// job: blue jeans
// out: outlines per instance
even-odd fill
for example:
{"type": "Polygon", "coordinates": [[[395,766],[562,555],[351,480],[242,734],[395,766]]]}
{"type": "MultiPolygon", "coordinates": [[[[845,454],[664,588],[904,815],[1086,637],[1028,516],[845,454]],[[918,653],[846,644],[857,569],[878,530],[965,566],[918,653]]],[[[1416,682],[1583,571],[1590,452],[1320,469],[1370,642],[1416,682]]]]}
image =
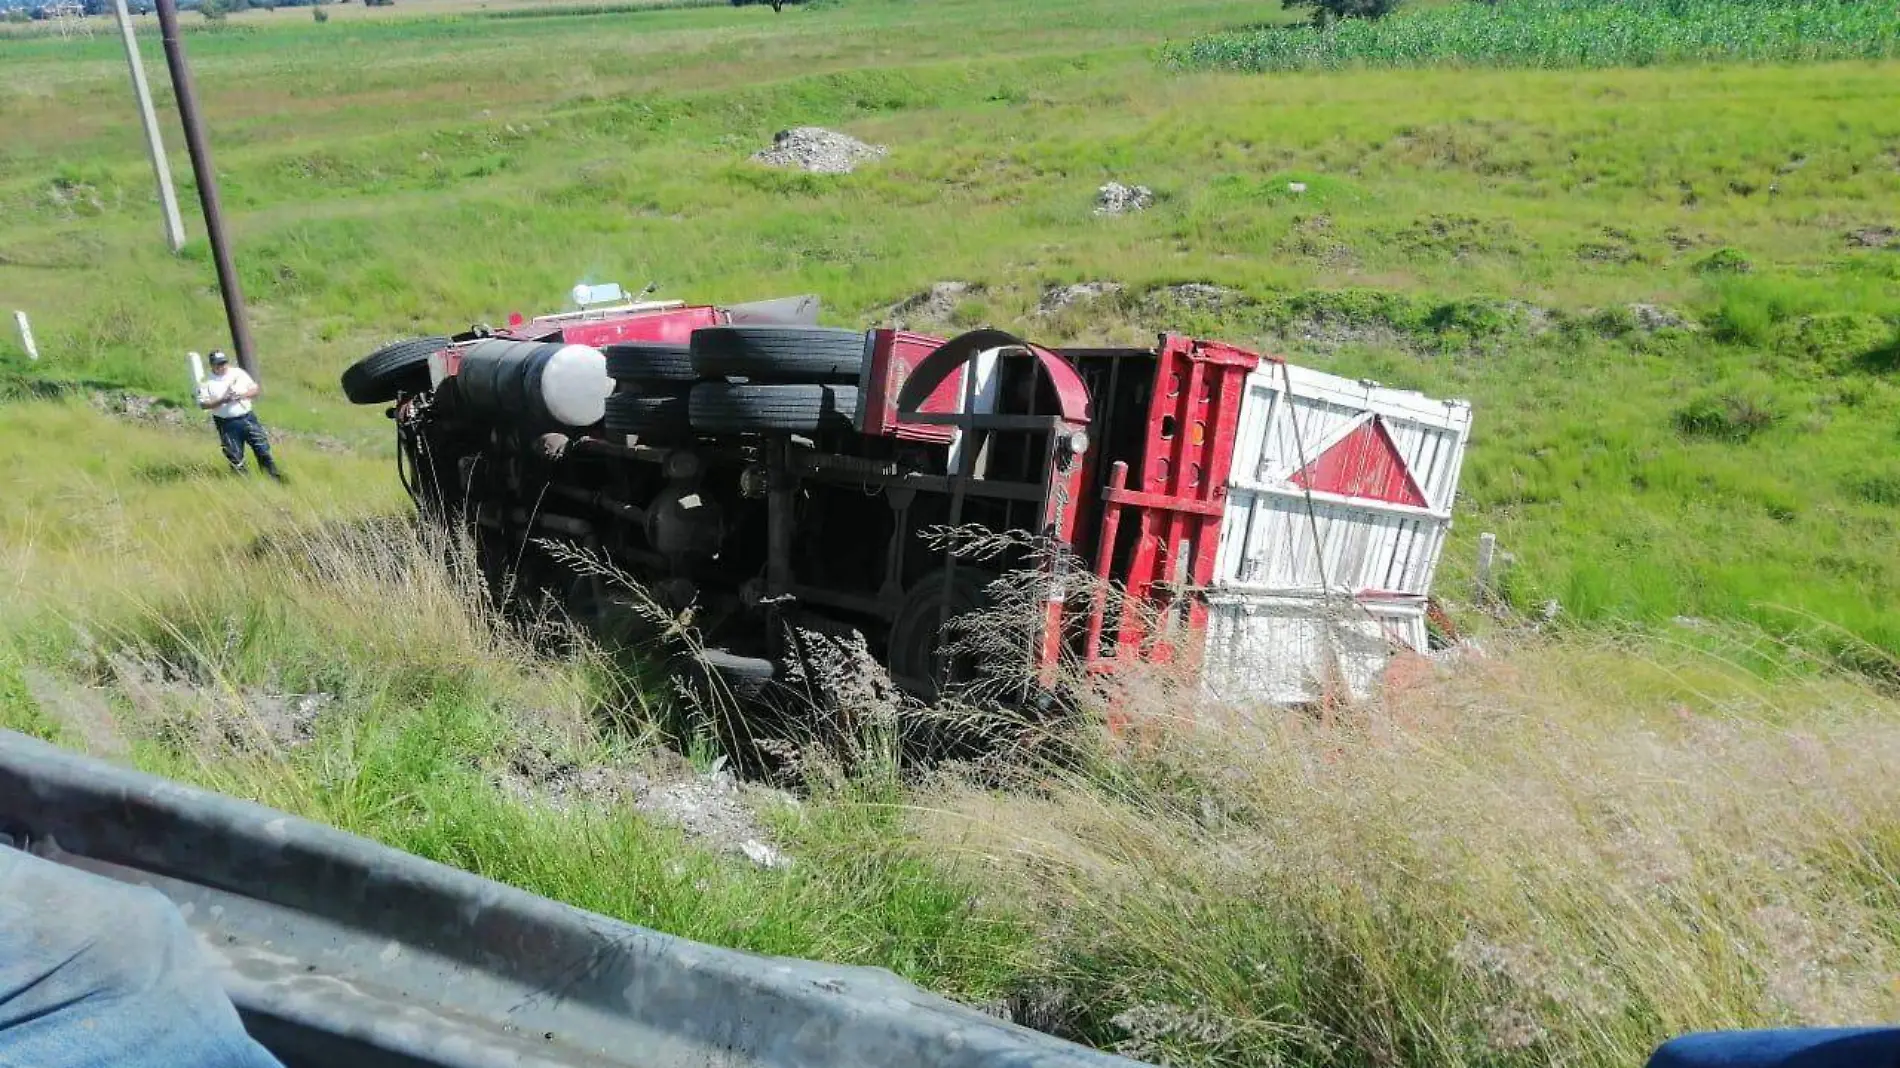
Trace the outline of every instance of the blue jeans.
{"type": "Polygon", "coordinates": [[[1900,1068],[1900,1027],[1858,1027],[1854,1028],[1793,1028],[1695,1033],[1679,1037],[1662,1045],[1650,1058],[1647,1068],[1900,1068]]]}
{"type": "Polygon", "coordinates": [[[282,1068],[275,1058],[248,1036],[190,929],[170,901],[152,889],[132,887],[0,845],[0,1068],[282,1068]]]}
{"type": "Polygon", "coordinates": [[[265,472],[274,476],[278,473],[271,454],[268,437],[261,423],[253,412],[230,418],[214,417],[223,453],[235,472],[244,472],[244,451],[247,443],[265,472]]]}

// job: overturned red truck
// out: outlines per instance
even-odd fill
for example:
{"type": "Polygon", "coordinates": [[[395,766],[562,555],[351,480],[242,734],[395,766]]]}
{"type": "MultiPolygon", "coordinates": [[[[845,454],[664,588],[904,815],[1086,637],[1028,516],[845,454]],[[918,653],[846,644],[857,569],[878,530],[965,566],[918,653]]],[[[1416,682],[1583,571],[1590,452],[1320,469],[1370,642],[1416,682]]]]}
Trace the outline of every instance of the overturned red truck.
{"type": "Polygon", "coordinates": [[[784,624],[859,635],[900,686],[927,697],[975,669],[940,649],[946,623],[983,608],[1000,575],[1039,574],[1023,652],[1028,686],[1052,684],[1060,670],[1112,673],[1138,663],[1183,663],[1220,699],[1290,703],[1373,687],[1392,654],[1425,648],[1427,599],[1447,533],[1470,422],[1470,406],[1303,369],[1219,342],[1166,334],[1151,348],[1048,348],[990,329],[946,339],[893,329],[849,330],[819,326],[815,297],[723,306],[635,300],[616,298],[577,310],[388,345],[349,368],[342,385],[356,403],[394,403],[402,481],[428,516],[470,524],[481,563],[498,589],[548,591],[584,618],[611,614],[616,592],[559,545],[611,562],[673,611],[691,606],[714,665],[729,674],[769,679],[795,659],[784,624]],[[954,551],[943,534],[971,528],[1019,536],[1009,551],[974,561],[954,551]]]}

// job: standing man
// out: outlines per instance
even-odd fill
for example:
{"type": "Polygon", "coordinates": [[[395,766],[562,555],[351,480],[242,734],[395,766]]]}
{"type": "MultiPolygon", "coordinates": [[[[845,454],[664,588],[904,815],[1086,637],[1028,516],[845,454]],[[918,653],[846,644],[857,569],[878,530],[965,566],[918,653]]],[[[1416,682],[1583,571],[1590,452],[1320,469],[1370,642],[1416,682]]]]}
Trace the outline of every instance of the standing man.
{"type": "Polygon", "coordinates": [[[271,478],[281,481],[282,477],[274,462],[265,430],[253,412],[251,400],[259,394],[260,388],[253,378],[241,368],[232,366],[226,353],[214,350],[210,357],[210,373],[204,381],[199,398],[199,407],[212,411],[224,454],[236,474],[245,474],[244,449],[248,442],[260,466],[271,478]]]}

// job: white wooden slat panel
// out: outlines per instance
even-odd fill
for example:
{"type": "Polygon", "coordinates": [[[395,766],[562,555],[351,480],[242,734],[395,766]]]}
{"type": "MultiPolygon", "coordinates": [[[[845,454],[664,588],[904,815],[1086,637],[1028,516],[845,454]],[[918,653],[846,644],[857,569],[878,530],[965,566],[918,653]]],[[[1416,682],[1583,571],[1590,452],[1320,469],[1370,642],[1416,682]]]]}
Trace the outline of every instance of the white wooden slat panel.
{"type": "Polygon", "coordinates": [[[1238,426],[1233,471],[1216,560],[1206,661],[1209,690],[1250,700],[1307,700],[1314,695],[1331,644],[1355,688],[1381,671],[1394,641],[1420,649],[1424,642],[1423,604],[1445,540],[1470,421],[1469,406],[1299,368],[1286,368],[1294,391],[1289,399],[1277,363],[1250,374],[1238,426]],[[1381,421],[1428,503],[1424,510],[1328,494],[1311,498],[1290,477],[1370,414],[1381,421]],[[1375,591],[1419,598],[1400,604],[1354,601],[1358,591],[1375,591]],[[1339,651],[1342,641],[1358,651],[1339,651]]]}
{"type": "Polygon", "coordinates": [[[1412,607],[1351,611],[1330,616],[1315,611],[1312,604],[1295,601],[1269,601],[1252,603],[1222,603],[1211,606],[1202,680],[1204,689],[1219,701],[1239,705],[1296,703],[1317,700],[1322,696],[1333,663],[1352,696],[1364,699],[1375,690],[1395,644],[1423,647],[1424,635],[1423,609],[1412,607]]]}

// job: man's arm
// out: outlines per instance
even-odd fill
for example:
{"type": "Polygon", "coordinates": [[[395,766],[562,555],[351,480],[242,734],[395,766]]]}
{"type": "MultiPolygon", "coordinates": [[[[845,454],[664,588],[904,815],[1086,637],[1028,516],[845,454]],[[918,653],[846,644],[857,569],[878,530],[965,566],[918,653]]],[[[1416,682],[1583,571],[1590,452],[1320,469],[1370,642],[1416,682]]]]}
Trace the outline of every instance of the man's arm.
{"type": "Polygon", "coordinates": [[[261,391],[261,387],[247,376],[243,379],[235,381],[216,397],[199,401],[199,408],[209,410],[237,400],[248,400],[257,397],[261,391]]]}

